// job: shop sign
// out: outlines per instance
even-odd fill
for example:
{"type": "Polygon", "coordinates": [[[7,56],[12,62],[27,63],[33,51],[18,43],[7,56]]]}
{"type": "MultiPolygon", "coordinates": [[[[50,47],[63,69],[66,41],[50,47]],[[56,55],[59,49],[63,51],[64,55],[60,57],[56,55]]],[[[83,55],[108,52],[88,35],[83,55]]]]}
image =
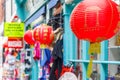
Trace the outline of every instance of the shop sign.
{"type": "Polygon", "coordinates": [[[23,37],[24,33],[24,23],[16,23],[18,22],[8,23],[6,22],[4,25],[4,36],[11,37],[23,37]]]}
{"type": "Polygon", "coordinates": [[[23,38],[8,38],[8,47],[11,48],[23,48],[23,38]]]}

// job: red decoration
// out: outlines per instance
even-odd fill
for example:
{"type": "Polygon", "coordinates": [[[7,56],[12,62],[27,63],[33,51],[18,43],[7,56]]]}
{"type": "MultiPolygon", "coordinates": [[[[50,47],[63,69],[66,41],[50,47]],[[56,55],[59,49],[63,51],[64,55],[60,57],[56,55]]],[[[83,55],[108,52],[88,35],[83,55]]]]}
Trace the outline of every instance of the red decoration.
{"type": "Polygon", "coordinates": [[[37,42],[36,41],[34,49],[34,53],[33,57],[35,60],[39,60],[41,56],[40,44],[41,43],[37,42]]]}
{"type": "Polygon", "coordinates": [[[3,44],[3,48],[7,48],[8,46],[8,41],[3,44]]]}
{"type": "Polygon", "coordinates": [[[73,32],[79,39],[86,40],[92,42],[99,42],[107,39],[112,37],[118,30],[117,31],[118,27],[117,25],[118,23],[118,17],[119,19],[118,11],[116,7],[117,7],[117,4],[110,0],[85,0],[81,2],[74,8],[74,9],[71,15],[70,22],[71,28],[73,32]]]}
{"type": "Polygon", "coordinates": [[[27,30],[29,31],[26,31],[24,35],[24,39],[28,44],[33,45],[34,45],[35,42],[33,36],[32,37],[33,31],[31,30],[27,30]]]}
{"type": "Polygon", "coordinates": [[[53,28],[51,26],[45,25],[41,25],[39,26],[34,29],[33,36],[35,40],[40,42],[42,44],[47,44],[47,45],[51,44],[54,38],[53,28]]]}

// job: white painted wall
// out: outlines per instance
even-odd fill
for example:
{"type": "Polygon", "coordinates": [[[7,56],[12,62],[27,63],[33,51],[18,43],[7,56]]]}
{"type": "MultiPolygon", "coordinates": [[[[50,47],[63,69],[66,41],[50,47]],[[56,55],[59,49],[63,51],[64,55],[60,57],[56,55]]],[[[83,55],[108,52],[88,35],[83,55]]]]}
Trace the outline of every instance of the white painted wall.
{"type": "Polygon", "coordinates": [[[6,22],[10,22],[10,21],[12,17],[16,11],[16,7],[15,0],[6,0],[5,5],[5,13],[6,11],[5,15],[6,17],[5,18],[6,22]]]}

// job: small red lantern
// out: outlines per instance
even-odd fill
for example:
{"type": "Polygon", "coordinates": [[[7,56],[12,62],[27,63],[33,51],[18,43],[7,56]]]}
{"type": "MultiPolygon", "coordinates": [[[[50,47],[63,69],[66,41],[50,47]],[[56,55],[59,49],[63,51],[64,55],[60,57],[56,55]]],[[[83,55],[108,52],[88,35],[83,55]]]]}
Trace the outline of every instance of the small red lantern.
{"type": "Polygon", "coordinates": [[[117,23],[118,25],[119,16],[118,11],[116,7],[117,7],[117,3],[116,5],[113,1],[109,0],[85,0],[81,2],[74,8],[74,9],[71,15],[70,22],[71,28],[73,32],[79,39],[86,40],[92,42],[98,42],[109,39],[110,38],[114,35],[115,35],[115,33],[119,30],[117,30],[118,28],[117,23]]]}
{"type": "Polygon", "coordinates": [[[33,36],[32,37],[33,31],[34,30],[27,30],[24,35],[24,39],[28,44],[33,45],[34,45],[35,42],[33,36]]]}
{"type": "Polygon", "coordinates": [[[41,25],[39,26],[34,29],[33,36],[35,40],[40,42],[42,44],[47,44],[47,45],[51,44],[54,38],[53,28],[51,26],[45,25],[41,25]]]}

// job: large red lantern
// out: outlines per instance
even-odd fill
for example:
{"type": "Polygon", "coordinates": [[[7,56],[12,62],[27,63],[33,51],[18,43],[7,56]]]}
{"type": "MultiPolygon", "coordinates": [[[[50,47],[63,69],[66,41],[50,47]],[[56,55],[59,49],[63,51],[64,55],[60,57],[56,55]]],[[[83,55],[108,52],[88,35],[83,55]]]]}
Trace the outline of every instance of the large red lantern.
{"type": "Polygon", "coordinates": [[[109,0],[85,0],[81,2],[74,8],[74,9],[71,15],[70,22],[71,28],[73,32],[79,39],[86,40],[92,42],[99,42],[107,39],[112,37],[116,33],[118,28],[117,27],[119,15],[118,16],[117,4],[116,5],[113,1],[109,0]]]}
{"type": "Polygon", "coordinates": [[[119,17],[117,7],[117,3],[116,5],[113,1],[109,0],[85,0],[81,2],[74,8],[74,9],[71,15],[70,22],[71,28],[73,32],[79,39],[86,40],[90,42],[90,47],[88,53],[89,51],[90,57],[90,61],[88,67],[87,73],[87,77],[89,78],[92,72],[92,64],[94,57],[94,53],[100,53],[100,43],[94,43],[96,42],[100,42],[104,40],[106,40],[112,37],[118,30],[119,25],[117,25],[118,23],[119,17]]]}
{"type": "Polygon", "coordinates": [[[53,28],[51,26],[45,25],[41,25],[39,26],[34,29],[33,36],[35,40],[40,42],[42,44],[47,44],[47,45],[51,44],[54,38],[53,28]]]}
{"type": "Polygon", "coordinates": [[[33,36],[32,37],[33,31],[34,30],[27,30],[24,35],[24,39],[28,44],[33,45],[34,45],[35,42],[33,36]]]}

